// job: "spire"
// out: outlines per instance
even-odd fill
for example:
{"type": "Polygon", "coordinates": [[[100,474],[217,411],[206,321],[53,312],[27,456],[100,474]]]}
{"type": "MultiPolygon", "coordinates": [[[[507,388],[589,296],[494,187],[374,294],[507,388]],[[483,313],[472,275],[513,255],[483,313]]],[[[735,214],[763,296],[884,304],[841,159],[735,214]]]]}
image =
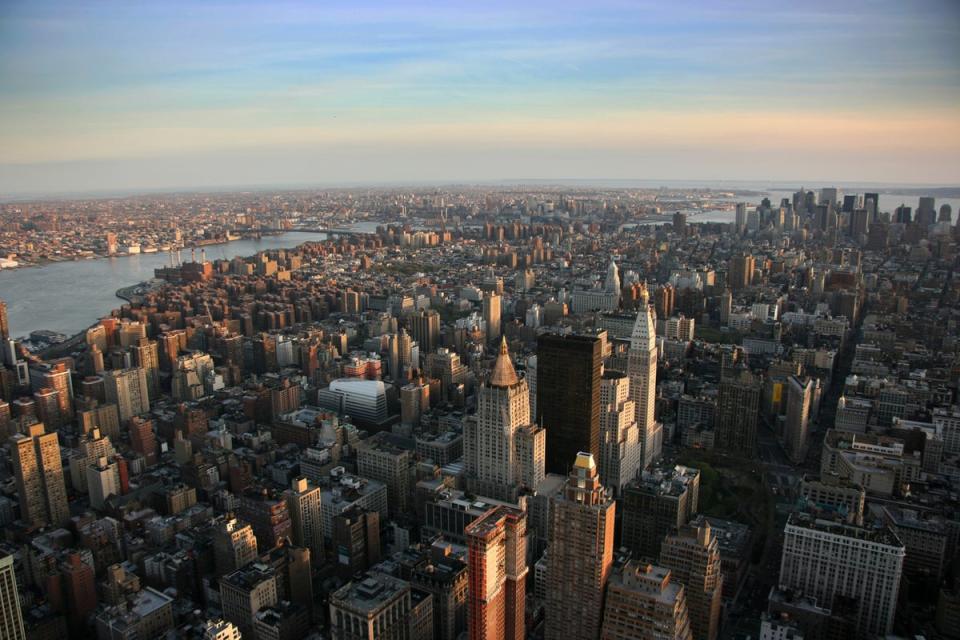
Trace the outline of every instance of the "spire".
{"type": "Polygon", "coordinates": [[[609,264],[605,281],[605,286],[607,291],[613,293],[619,293],[621,288],[621,283],[619,275],[619,271],[615,261],[611,258],[610,264],[609,264]]]}
{"type": "Polygon", "coordinates": [[[651,308],[648,302],[648,296],[641,296],[641,305],[631,335],[631,349],[637,348],[649,350],[654,348],[656,344],[656,330],[651,308]]]}
{"type": "Polygon", "coordinates": [[[509,387],[517,384],[519,380],[509,355],[505,337],[502,337],[498,355],[490,377],[490,382],[491,386],[504,387],[509,387]]]}

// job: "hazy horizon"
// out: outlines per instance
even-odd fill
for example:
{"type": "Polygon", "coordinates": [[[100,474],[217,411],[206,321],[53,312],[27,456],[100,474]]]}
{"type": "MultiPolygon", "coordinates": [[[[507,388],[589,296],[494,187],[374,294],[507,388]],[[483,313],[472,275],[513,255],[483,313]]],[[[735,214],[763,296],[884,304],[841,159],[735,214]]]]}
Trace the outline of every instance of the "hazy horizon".
{"type": "Polygon", "coordinates": [[[425,184],[553,180],[752,181],[777,183],[956,184],[960,167],[960,4],[946,0],[825,2],[636,2],[484,4],[243,2],[213,4],[96,2],[8,2],[0,6],[0,191],[1,195],[242,188],[254,185],[425,184]]]}

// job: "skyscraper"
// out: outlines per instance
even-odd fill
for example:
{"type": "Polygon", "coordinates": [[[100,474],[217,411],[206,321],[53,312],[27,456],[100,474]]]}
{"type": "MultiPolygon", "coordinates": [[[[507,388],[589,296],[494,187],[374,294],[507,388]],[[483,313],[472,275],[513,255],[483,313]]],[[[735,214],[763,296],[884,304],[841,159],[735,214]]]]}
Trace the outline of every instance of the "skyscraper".
{"type": "Polygon", "coordinates": [[[425,640],[432,637],[433,628],[432,611],[432,598],[417,590],[413,590],[409,582],[385,573],[369,572],[360,579],[349,583],[332,593],[329,599],[330,632],[332,640],[398,640],[425,640]]]}
{"type": "Polygon", "coordinates": [[[491,342],[500,338],[501,334],[501,305],[502,297],[495,293],[488,293],[483,299],[483,319],[486,324],[487,336],[487,340],[491,342]]]}
{"type": "Polygon", "coordinates": [[[342,577],[348,578],[358,572],[365,571],[380,561],[381,556],[379,516],[378,512],[355,505],[336,515],[332,519],[333,525],[331,534],[332,544],[335,551],[336,573],[342,577]]]}
{"type": "Polygon", "coordinates": [[[306,477],[300,477],[293,480],[291,488],[284,492],[291,518],[294,544],[298,546],[308,548],[315,564],[322,564],[324,560],[324,554],[321,510],[321,489],[317,487],[311,487],[306,477]]]}
{"type": "Polygon", "coordinates": [[[152,419],[144,419],[136,416],[131,419],[129,427],[130,447],[135,451],[142,455],[147,466],[151,466],[155,464],[157,460],[157,445],[156,436],[154,432],[154,423],[152,419]]]}
{"type": "Polygon", "coordinates": [[[103,510],[106,498],[120,493],[120,475],[117,462],[109,460],[105,455],[85,468],[87,486],[91,507],[96,510],[103,510]]]}
{"type": "Polygon", "coordinates": [[[479,389],[477,411],[474,419],[466,421],[464,428],[464,454],[468,487],[472,492],[500,500],[515,501],[519,490],[524,487],[534,489],[544,477],[545,451],[545,430],[530,424],[529,394],[526,380],[518,377],[509,356],[505,338],[501,342],[499,353],[489,378],[479,389]]]}
{"type": "Polygon", "coordinates": [[[204,624],[203,633],[203,640],[241,640],[241,633],[239,628],[231,622],[220,619],[215,620],[209,620],[204,624]]]}
{"type": "Polygon", "coordinates": [[[616,294],[617,298],[619,298],[621,291],[621,279],[619,275],[619,270],[614,260],[611,259],[604,282],[605,291],[612,294],[616,294]]]}
{"type": "Polygon", "coordinates": [[[213,546],[216,571],[218,576],[230,573],[256,559],[258,550],[256,538],[250,525],[237,519],[230,514],[219,521],[214,528],[213,537],[213,546]]]}
{"type": "Polygon", "coordinates": [[[878,222],[879,220],[880,209],[879,204],[879,193],[875,193],[866,192],[863,197],[863,207],[867,209],[870,216],[870,223],[878,222]],[[872,206],[868,203],[872,202],[872,206]]]}
{"type": "Polygon", "coordinates": [[[601,640],[635,640],[641,638],[655,638],[659,640],[692,640],[684,587],[680,583],[671,580],[671,571],[661,567],[630,561],[612,574],[608,588],[601,636],[601,640]]]}
{"type": "Polygon", "coordinates": [[[9,339],[9,326],[7,306],[4,300],[0,299],[0,341],[5,341],[9,339]]]}
{"type": "Polygon", "coordinates": [[[159,350],[157,342],[146,338],[139,338],[135,344],[131,346],[134,365],[143,369],[146,374],[148,394],[149,398],[154,398],[159,397],[160,390],[159,381],[159,350]]]}
{"type": "Polygon", "coordinates": [[[735,230],[738,235],[741,235],[746,229],[747,220],[746,203],[736,203],[735,216],[735,230]]]}
{"type": "Polygon", "coordinates": [[[525,581],[528,570],[526,562],[527,515],[524,511],[504,506],[498,506],[491,509],[468,525],[463,532],[467,541],[469,582],[467,603],[469,640],[522,640],[525,636],[525,581]]]}
{"type": "MultiPolygon", "coordinates": [[[[9,640],[25,640],[26,636],[20,606],[19,597],[14,569],[14,558],[10,555],[0,556],[0,637],[9,640]]],[[[0,314],[6,311],[0,308],[0,314]]]]}
{"type": "Polygon", "coordinates": [[[660,565],[670,570],[674,580],[684,585],[691,628],[694,640],[716,640],[721,610],[721,595],[723,582],[719,544],[708,523],[704,522],[701,526],[686,525],[665,539],[661,546],[660,565]]]}
{"type": "Polygon", "coordinates": [[[806,456],[809,431],[809,423],[814,391],[814,381],[810,379],[803,380],[795,376],[790,376],[787,387],[787,401],[786,420],[784,426],[783,439],[787,455],[794,464],[801,464],[806,456]]]}
{"type": "Polygon", "coordinates": [[[752,283],[755,266],[755,258],[750,255],[734,256],[729,262],[727,278],[727,284],[730,288],[735,290],[747,287],[752,283]]]}
{"type": "Polygon", "coordinates": [[[440,316],[438,312],[431,309],[426,309],[410,315],[411,332],[413,339],[417,341],[421,348],[421,353],[430,354],[440,346],[440,316]]]}
{"type": "Polygon", "coordinates": [[[45,433],[43,423],[36,423],[29,426],[27,434],[16,434],[10,439],[14,470],[20,501],[22,519],[29,524],[40,527],[51,524],[59,526],[70,518],[57,433],[45,433]]]}
{"type": "Polygon", "coordinates": [[[756,448],[757,428],[761,388],[761,382],[745,368],[722,376],[718,398],[718,411],[716,435],[717,448],[734,455],[751,458],[756,448]]]}
{"type": "Polygon", "coordinates": [[[71,552],[61,564],[61,569],[64,585],[70,624],[75,627],[85,627],[89,615],[97,608],[97,593],[94,569],[84,561],[79,553],[71,552]]]}
{"type": "Polygon", "coordinates": [[[58,398],[59,394],[56,390],[48,387],[44,387],[34,392],[33,397],[38,419],[46,424],[52,431],[56,431],[62,426],[63,422],[61,419],[60,407],[58,398]]]}
{"type": "Polygon", "coordinates": [[[920,197],[915,217],[915,223],[919,225],[927,226],[936,222],[936,218],[935,197],[920,197]]]}
{"type": "Polygon", "coordinates": [[[134,416],[148,412],[150,407],[150,400],[146,372],[142,367],[105,371],[103,375],[107,402],[111,402],[117,405],[121,422],[125,422],[134,416]]]}
{"type": "Polygon", "coordinates": [[[904,545],[889,528],[862,527],[820,519],[802,512],[794,512],[789,516],[785,529],[779,583],[780,588],[793,590],[815,598],[819,606],[832,609],[839,597],[856,600],[855,626],[858,638],[887,636],[892,631],[905,555],[904,545]]]}
{"type": "Polygon", "coordinates": [[[537,360],[537,424],[546,429],[546,472],[566,475],[579,452],[590,452],[596,460],[600,458],[600,385],[602,362],[602,344],[599,338],[592,336],[543,334],[538,337],[537,360]]]}
{"type": "Polygon", "coordinates": [[[613,541],[616,503],[601,484],[594,458],[588,453],[579,453],[562,494],[553,498],[550,513],[550,526],[547,579],[548,583],[545,618],[545,640],[559,640],[567,638],[595,638],[599,636],[602,621],[604,591],[613,563],[613,541]]]}
{"type": "Polygon", "coordinates": [[[73,404],[74,394],[71,373],[65,362],[57,362],[53,364],[45,363],[31,366],[30,377],[33,390],[52,389],[58,392],[56,398],[61,419],[68,422],[73,416],[73,404]]]}
{"type": "Polygon", "coordinates": [[[633,557],[655,561],[660,557],[661,545],[666,536],[686,524],[698,511],[700,474],[697,469],[677,465],[644,472],[641,478],[627,487],[623,494],[622,509],[622,544],[632,552],[633,557]]]}
{"type": "Polygon", "coordinates": [[[625,374],[614,371],[604,371],[601,386],[600,436],[601,456],[598,463],[601,482],[617,496],[621,494],[623,487],[637,476],[641,468],[642,454],[642,447],[639,430],[636,423],[635,403],[629,399],[630,385],[629,379],[625,374]]]}
{"type": "Polygon", "coordinates": [[[634,402],[636,424],[640,434],[641,452],[641,468],[645,468],[660,458],[662,446],[662,428],[655,418],[657,366],[656,324],[653,310],[649,303],[649,295],[644,287],[640,297],[640,308],[632,331],[628,353],[627,372],[629,379],[630,399],[634,402]]]}
{"type": "Polygon", "coordinates": [[[243,638],[256,637],[253,629],[256,613],[261,609],[269,607],[277,603],[279,599],[278,586],[278,577],[274,568],[264,564],[257,563],[233,572],[220,579],[221,608],[225,619],[237,625],[243,638]]]}

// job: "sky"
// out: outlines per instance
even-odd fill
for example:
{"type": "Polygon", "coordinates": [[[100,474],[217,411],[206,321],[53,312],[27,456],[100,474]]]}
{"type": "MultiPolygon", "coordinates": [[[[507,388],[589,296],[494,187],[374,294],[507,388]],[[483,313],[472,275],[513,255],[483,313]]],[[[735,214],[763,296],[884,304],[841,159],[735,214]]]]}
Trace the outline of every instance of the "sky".
{"type": "Polygon", "coordinates": [[[0,194],[244,186],[519,180],[714,180],[960,184],[960,3],[956,0],[780,0],[563,1],[303,2],[0,0],[0,194]]]}

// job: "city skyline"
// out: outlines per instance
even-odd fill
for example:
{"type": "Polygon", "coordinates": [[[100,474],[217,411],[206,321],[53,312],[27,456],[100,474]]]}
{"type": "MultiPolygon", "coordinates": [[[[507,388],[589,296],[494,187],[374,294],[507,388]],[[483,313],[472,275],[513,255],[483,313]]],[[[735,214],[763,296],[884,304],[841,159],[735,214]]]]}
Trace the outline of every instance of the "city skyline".
{"type": "Polygon", "coordinates": [[[0,640],[240,640],[833,640],[960,639],[960,0],[613,0],[397,2],[0,0],[0,640]]]}
{"type": "Polygon", "coordinates": [[[40,3],[10,3],[0,10],[0,83],[8,89],[0,105],[0,193],[249,186],[253,185],[588,179],[809,180],[949,184],[960,171],[959,9],[949,2],[932,1],[907,5],[887,1],[850,3],[839,9],[825,3],[671,3],[599,3],[450,5],[398,4],[329,5],[242,3],[210,6],[40,3]]]}

